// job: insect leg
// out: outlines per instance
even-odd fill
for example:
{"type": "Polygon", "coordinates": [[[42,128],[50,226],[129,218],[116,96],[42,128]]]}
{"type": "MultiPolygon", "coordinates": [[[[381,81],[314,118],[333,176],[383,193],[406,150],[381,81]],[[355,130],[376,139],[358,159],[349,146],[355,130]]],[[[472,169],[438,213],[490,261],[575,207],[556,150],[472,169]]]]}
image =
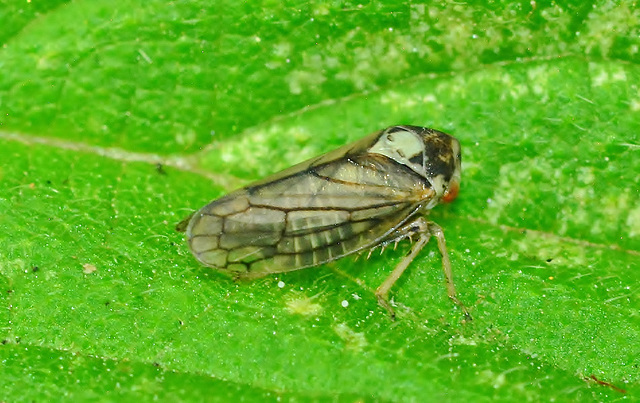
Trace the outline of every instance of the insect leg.
{"type": "Polygon", "coordinates": [[[428,222],[421,217],[398,230],[396,239],[391,240],[389,242],[406,238],[414,234],[419,236],[417,240],[413,245],[408,255],[401,261],[387,278],[376,290],[375,294],[380,305],[388,310],[393,320],[395,317],[395,313],[388,300],[388,294],[391,288],[427,243],[432,235],[437,238],[438,247],[441,253],[447,291],[449,298],[461,308],[465,316],[465,320],[472,320],[466,308],[458,298],[453,281],[452,271],[450,262],[446,248],[444,233],[441,227],[432,222],[428,222]]]}
{"type": "MultiPolygon", "coordinates": [[[[426,223],[421,217],[419,219],[405,227],[399,232],[413,231],[420,232],[420,236],[416,242],[413,245],[410,252],[395,268],[392,272],[376,290],[375,293],[379,304],[388,311],[391,316],[392,320],[395,320],[395,312],[390,303],[388,298],[388,294],[391,288],[394,284],[401,276],[411,262],[428,242],[430,238],[431,234],[428,232],[419,231],[421,226],[426,223]]],[[[399,236],[400,239],[407,237],[406,233],[399,236]]]]}
{"type": "Polygon", "coordinates": [[[441,227],[433,222],[429,222],[428,225],[430,234],[436,237],[439,250],[442,256],[442,262],[448,296],[454,303],[460,307],[464,315],[466,321],[471,321],[472,318],[464,304],[458,299],[454,284],[451,265],[446,247],[444,233],[441,227]]]}

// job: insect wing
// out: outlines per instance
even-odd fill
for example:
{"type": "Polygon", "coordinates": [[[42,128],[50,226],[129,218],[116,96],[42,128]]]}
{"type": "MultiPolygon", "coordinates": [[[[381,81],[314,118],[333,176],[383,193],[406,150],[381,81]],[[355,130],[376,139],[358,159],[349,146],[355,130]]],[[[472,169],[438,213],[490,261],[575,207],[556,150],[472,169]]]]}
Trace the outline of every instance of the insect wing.
{"type": "Polygon", "coordinates": [[[214,201],[195,214],[188,227],[187,234],[193,254],[206,265],[239,273],[263,273],[288,271],[321,264],[378,244],[395,229],[409,219],[423,201],[434,193],[410,169],[381,155],[367,153],[368,148],[380,136],[378,132],[355,143],[288,169],[214,201]]]}

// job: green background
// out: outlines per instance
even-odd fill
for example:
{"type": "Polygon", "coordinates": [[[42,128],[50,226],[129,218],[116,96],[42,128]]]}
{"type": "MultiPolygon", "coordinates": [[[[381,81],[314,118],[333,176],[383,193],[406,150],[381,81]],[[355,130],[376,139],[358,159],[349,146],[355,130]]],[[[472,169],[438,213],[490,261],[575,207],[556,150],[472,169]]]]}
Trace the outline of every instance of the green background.
{"type": "Polygon", "coordinates": [[[0,371],[0,400],[196,400],[479,401],[640,401],[640,12],[633,1],[406,2],[200,1],[0,1],[0,371]],[[453,133],[463,144],[463,177],[460,198],[453,204],[435,207],[430,217],[445,229],[459,295],[475,319],[466,324],[446,296],[437,247],[431,242],[392,290],[399,319],[392,323],[372,293],[409,249],[408,242],[367,260],[348,258],[320,267],[238,283],[197,264],[174,225],[195,209],[237,187],[395,123],[422,125],[453,133]],[[591,375],[612,385],[599,385],[591,375]]]}

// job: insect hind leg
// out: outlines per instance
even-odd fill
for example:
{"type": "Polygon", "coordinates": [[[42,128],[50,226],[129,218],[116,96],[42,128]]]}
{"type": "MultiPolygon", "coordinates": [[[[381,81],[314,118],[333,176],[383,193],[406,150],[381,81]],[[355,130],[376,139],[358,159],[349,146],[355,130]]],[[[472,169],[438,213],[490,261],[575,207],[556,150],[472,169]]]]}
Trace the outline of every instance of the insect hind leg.
{"type": "Polygon", "coordinates": [[[448,255],[443,231],[441,227],[434,223],[426,221],[422,216],[414,221],[397,230],[394,235],[385,243],[397,242],[403,239],[407,238],[411,239],[414,234],[418,236],[409,253],[394,269],[381,285],[376,289],[375,294],[380,305],[388,311],[393,319],[395,319],[395,312],[389,301],[388,295],[391,288],[417,256],[430,239],[432,235],[436,237],[439,250],[442,256],[442,262],[448,296],[454,303],[460,307],[467,321],[472,319],[463,303],[458,299],[453,280],[451,265],[448,255]]]}

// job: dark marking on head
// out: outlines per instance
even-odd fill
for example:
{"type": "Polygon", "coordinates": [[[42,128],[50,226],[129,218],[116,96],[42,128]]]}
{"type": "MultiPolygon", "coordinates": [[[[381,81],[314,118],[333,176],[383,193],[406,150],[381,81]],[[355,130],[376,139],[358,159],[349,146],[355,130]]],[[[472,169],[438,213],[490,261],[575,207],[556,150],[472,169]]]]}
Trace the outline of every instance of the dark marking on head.
{"type": "Polygon", "coordinates": [[[410,158],[409,161],[414,164],[421,165],[423,164],[423,154],[421,153],[422,154],[417,154],[410,158]]]}
{"type": "Polygon", "coordinates": [[[434,176],[442,175],[446,182],[450,181],[456,169],[456,160],[453,153],[452,137],[444,133],[433,130],[428,130],[424,139],[426,147],[425,148],[426,165],[427,175],[434,176]]]}

